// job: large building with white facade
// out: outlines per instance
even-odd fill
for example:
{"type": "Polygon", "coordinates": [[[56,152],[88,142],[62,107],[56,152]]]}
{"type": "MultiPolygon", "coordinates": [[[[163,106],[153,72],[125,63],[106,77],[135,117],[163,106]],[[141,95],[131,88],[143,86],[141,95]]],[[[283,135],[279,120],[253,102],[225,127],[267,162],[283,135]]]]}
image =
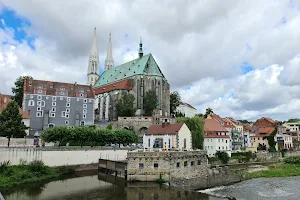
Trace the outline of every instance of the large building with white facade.
{"type": "Polygon", "coordinates": [[[177,108],[176,111],[183,114],[187,117],[192,117],[196,115],[197,113],[197,109],[195,108],[189,104],[184,102],[180,102],[180,104],[177,108]]]}
{"type": "Polygon", "coordinates": [[[208,157],[214,157],[217,151],[222,151],[227,152],[230,157],[231,157],[231,152],[230,135],[229,131],[226,129],[218,122],[214,119],[207,119],[205,120],[204,129],[204,148],[207,152],[208,157]]]}

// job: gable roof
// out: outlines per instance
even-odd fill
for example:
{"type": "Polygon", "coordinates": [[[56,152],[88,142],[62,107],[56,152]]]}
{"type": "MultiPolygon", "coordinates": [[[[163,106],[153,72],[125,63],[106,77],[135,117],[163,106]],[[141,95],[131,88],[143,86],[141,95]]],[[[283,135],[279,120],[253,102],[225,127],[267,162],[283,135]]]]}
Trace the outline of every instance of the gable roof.
{"type": "Polygon", "coordinates": [[[93,89],[91,85],[85,85],[69,83],[57,82],[42,80],[27,79],[29,78],[25,79],[24,80],[24,94],[42,94],[46,95],[63,96],[73,97],[90,98],[94,98],[94,93],[93,89]],[[64,94],[65,95],[60,95],[61,90],[62,92],[63,90],[64,94]],[[82,92],[83,96],[78,95],[82,92]],[[61,89],[63,88],[64,90],[61,89]]]}
{"type": "Polygon", "coordinates": [[[276,125],[276,121],[272,119],[267,117],[262,117],[267,120],[271,123],[276,125]]]}
{"type": "Polygon", "coordinates": [[[95,95],[101,94],[116,90],[125,90],[130,91],[132,88],[131,84],[129,79],[124,79],[126,80],[122,80],[118,82],[112,83],[108,85],[98,87],[94,89],[95,95]]]}
{"type": "Polygon", "coordinates": [[[263,128],[259,128],[258,132],[257,132],[256,136],[268,136],[276,129],[272,127],[265,127],[263,128]]]}
{"type": "Polygon", "coordinates": [[[208,131],[221,132],[219,131],[224,132],[228,132],[221,124],[214,119],[206,119],[204,125],[204,131],[208,131]]]}
{"type": "Polygon", "coordinates": [[[155,135],[159,134],[163,135],[172,134],[177,134],[181,128],[184,124],[183,121],[182,123],[170,124],[163,124],[155,125],[151,125],[146,132],[146,134],[151,134],[155,135]]]}
{"type": "MultiPolygon", "coordinates": [[[[12,100],[9,95],[0,94],[0,112],[2,112],[2,110],[6,108],[7,104],[12,101],[12,100]]],[[[23,119],[30,119],[30,116],[24,112],[21,108],[19,108],[19,112],[22,116],[23,119]]]]}
{"type": "Polygon", "coordinates": [[[184,102],[180,102],[180,105],[183,105],[193,109],[198,110],[196,108],[189,104],[184,102]]]}
{"type": "Polygon", "coordinates": [[[113,68],[109,70],[104,71],[97,82],[93,87],[95,88],[116,82],[117,82],[121,80],[126,79],[135,75],[150,75],[164,77],[159,67],[153,57],[151,53],[149,54],[142,56],[144,57],[138,58],[133,60],[113,68]]]}

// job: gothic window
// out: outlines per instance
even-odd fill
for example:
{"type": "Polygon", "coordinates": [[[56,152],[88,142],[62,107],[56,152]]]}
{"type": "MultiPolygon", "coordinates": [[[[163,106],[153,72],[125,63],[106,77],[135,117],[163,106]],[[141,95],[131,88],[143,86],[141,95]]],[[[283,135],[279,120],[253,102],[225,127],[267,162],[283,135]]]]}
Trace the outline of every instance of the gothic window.
{"type": "Polygon", "coordinates": [[[82,120],[80,123],[80,126],[84,126],[85,124],[84,120],[83,122],[82,120]]]}
{"type": "Polygon", "coordinates": [[[158,99],[158,105],[160,109],[161,107],[161,88],[160,81],[158,81],[158,93],[157,91],[158,95],[157,97],[158,99]]]}
{"type": "Polygon", "coordinates": [[[29,106],[34,106],[34,100],[29,100],[28,105],[29,106]]]}
{"type": "Polygon", "coordinates": [[[154,90],[155,89],[154,80],[152,80],[152,90],[154,90]]]}

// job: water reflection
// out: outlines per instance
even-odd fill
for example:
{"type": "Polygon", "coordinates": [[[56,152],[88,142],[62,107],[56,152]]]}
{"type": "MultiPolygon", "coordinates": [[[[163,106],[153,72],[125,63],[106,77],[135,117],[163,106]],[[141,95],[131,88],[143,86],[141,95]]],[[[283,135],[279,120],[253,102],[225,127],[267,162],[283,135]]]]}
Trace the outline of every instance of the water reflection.
{"type": "Polygon", "coordinates": [[[142,200],[140,199],[147,200],[172,200],[176,199],[185,200],[211,200],[212,198],[205,194],[181,190],[173,189],[153,183],[127,183],[125,179],[104,174],[92,173],[94,174],[81,173],[74,176],[46,183],[47,182],[36,184],[29,184],[5,190],[0,190],[6,200],[79,200],[142,200]]]}

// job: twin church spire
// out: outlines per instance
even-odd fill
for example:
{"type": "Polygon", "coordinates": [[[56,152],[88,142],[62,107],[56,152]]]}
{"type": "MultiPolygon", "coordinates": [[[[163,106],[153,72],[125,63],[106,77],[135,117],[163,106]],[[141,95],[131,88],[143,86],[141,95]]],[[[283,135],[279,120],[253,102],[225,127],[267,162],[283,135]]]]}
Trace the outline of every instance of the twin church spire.
{"type": "MultiPolygon", "coordinates": [[[[99,73],[100,73],[99,60],[98,50],[97,46],[96,35],[96,28],[94,28],[94,32],[93,39],[92,48],[90,52],[89,59],[88,68],[87,79],[87,83],[93,85],[96,83],[100,76],[99,73]]],[[[113,68],[114,66],[114,61],[112,53],[112,45],[111,38],[111,34],[110,32],[109,39],[107,50],[107,55],[105,60],[104,69],[105,71],[113,68]]],[[[142,42],[142,41],[140,38],[139,58],[143,57],[142,42]]]]}

